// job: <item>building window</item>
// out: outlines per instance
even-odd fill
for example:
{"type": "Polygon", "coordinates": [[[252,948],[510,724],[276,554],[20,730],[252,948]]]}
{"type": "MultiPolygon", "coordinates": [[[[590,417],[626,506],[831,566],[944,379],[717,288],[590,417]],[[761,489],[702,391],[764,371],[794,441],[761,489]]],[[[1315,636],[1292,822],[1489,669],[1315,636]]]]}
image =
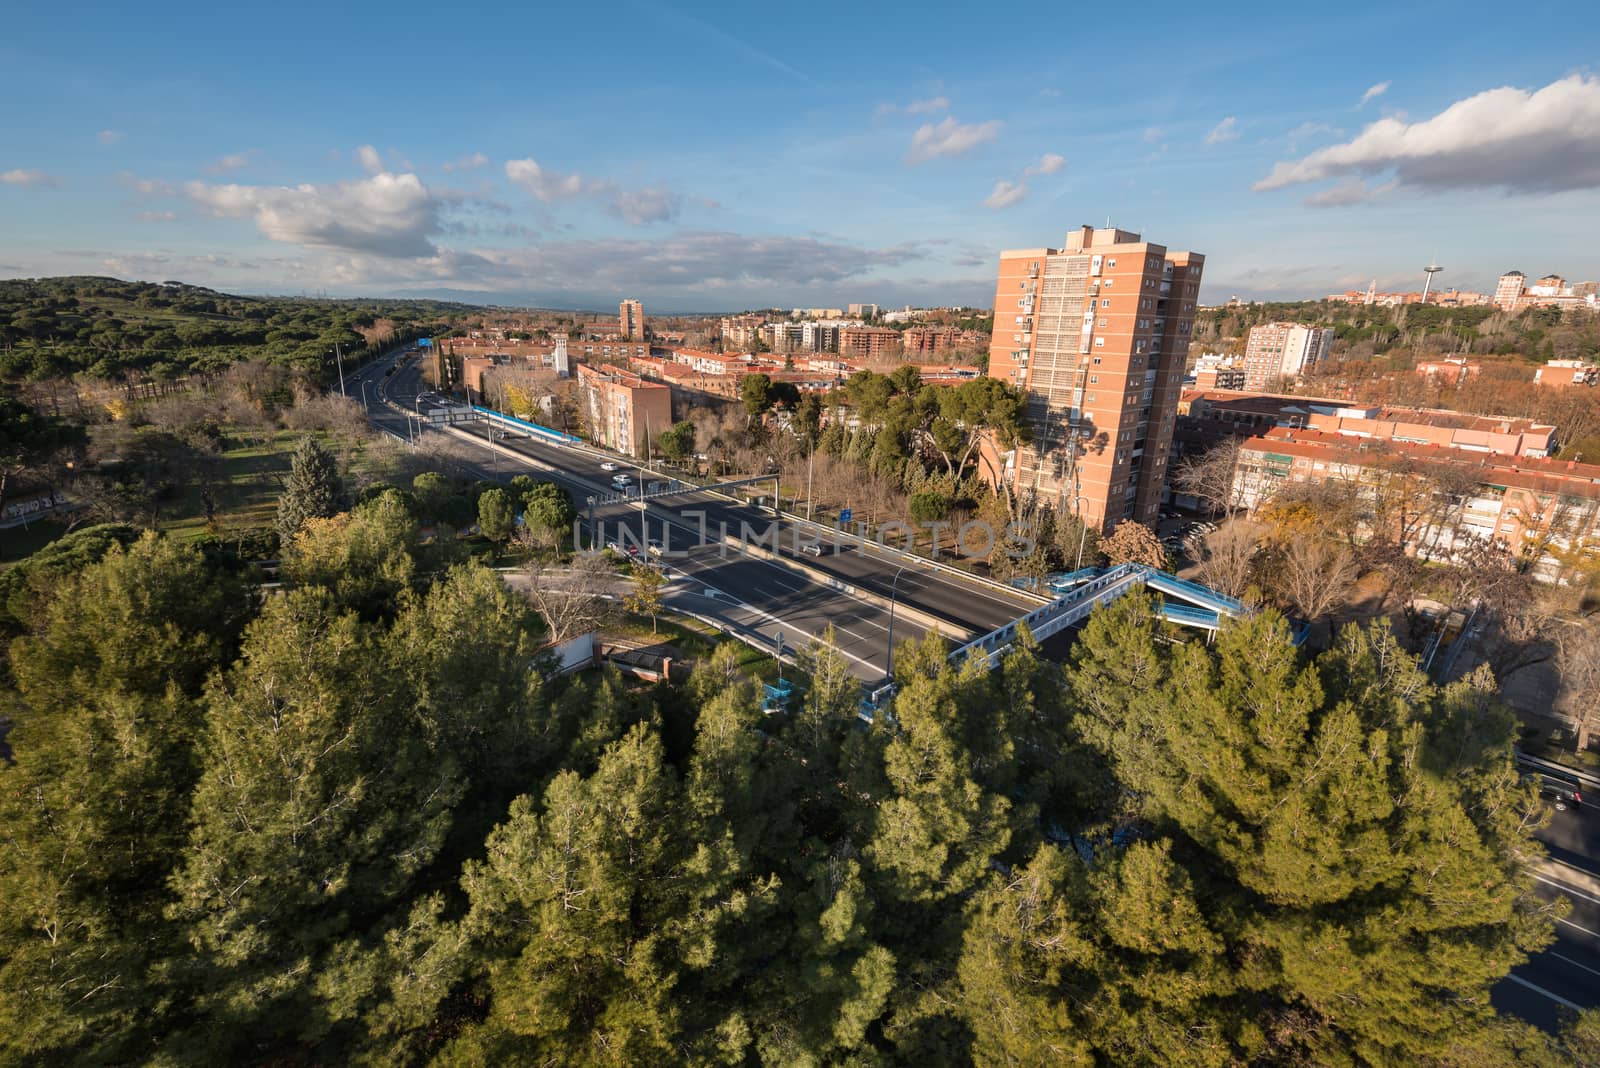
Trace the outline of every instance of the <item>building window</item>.
{"type": "Polygon", "coordinates": [[[1089,375],[1089,382],[1092,384],[1098,384],[1098,375],[1089,375]]]}
{"type": "Polygon", "coordinates": [[[1109,308],[1111,303],[1110,298],[1102,298],[1101,303],[1101,308],[1109,308]]]}
{"type": "Polygon", "coordinates": [[[1113,258],[1111,258],[1106,261],[1106,266],[1109,268],[1115,268],[1116,264],[1116,260],[1113,258]]]}
{"type": "Polygon", "coordinates": [[[1096,337],[1094,340],[1094,347],[1104,347],[1105,341],[1103,337],[1096,337]]]}
{"type": "Polygon", "coordinates": [[[1103,362],[1101,357],[1093,357],[1092,361],[1094,365],[1099,365],[1103,362]]]}

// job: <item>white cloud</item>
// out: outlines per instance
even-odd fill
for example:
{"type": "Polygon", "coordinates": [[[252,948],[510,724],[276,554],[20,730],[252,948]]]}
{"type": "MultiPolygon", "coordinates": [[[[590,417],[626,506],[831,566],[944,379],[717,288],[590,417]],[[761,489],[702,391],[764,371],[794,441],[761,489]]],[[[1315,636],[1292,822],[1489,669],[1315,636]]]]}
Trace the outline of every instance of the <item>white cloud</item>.
{"type": "Polygon", "coordinates": [[[542,202],[549,202],[577,197],[593,189],[593,183],[588,183],[577,173],[566,174],[545,170],[534,159],[530,159],[508,160],[504,165],[504,172],[508,179],[524,187],[542,202]]]}
{"type": "Polygon", "coordinates": [[[125,134],[121,131],[109,129],[105,129],[98,132],[96,136],[98,143],[104,146],[109,146],[117,144],[124,140],[125,134]]]}
{"type": "MultiPolygon", "coordinates": [[[[547,170],[531,159],[508,160],[504,166],[506,176],[529,191],[539,200],[546,203],[583,197],[598,201],[605,211],[633,225],[645,225],[675,219],[681,209],[684,198],[677,192],[659,187],[647,187],[632,191],[623,189],[610,181],[586,178],[576,173],[564,173],[547,170]]],[[[701,202],[713,206],[712,202],[701,202]]]]}
{"type": "Polygon", "coordinates": [[[1158,126],[1151,126],[1144,129],[1141,136],[1144,143],[1154,143],[1161,140],[1165,134],[1165,130],[1158,126]]]}
{"type": "Polygon", "coordinates": [[[1204,142],[1208,145],[1214,145],[1233,141],[1238,138],[1237,119],[1231,115],[1221,120],[1207,135],[1204,142]]]}
{"type": "Polygon", "coordinates": [[[370,175],[377,175],[384,172],[385,168],[379,153],[372,145],[362,145],[356,151],[356,158],[361,167],[370,175]]]}
{"type": "Polygon", "coordinates": [[[914,134],[911,148],[905,158],[907,164],[917,164],[941,157],[963,155],[979,145],[995,140],[1002,126],[998,119],[972,124],[962,124],[953,117],[948,117],[937,124],[928,123],[922,126],[914,134]]]}
{"type": "Polygon", "coordinates": [[[55,188],[61,186],[61,181],[58,177],[37,169],[23,169],[19,168],[0,172],[0,184],[29,188],[55,188]]]}
{"type": "Polygon", "coordinates": [[[947,110],[951,104],[945,96],[938,96],[922,100],[916,100],[906,105],[904,109],[905,113],[913,115],[941,112],[947,110]]]}
{"type": "Polygon", "coordinates": [[[363,180],[327,185],[304,184],[293,187],[223,185],[189,182],[181,188],[185,197],[218,216],[253,219],[261,233],[272,240],[312,247],[369,253],[389,257],[427,257],[436,251],[429,237],[439,229],[438,202],[415,175],[382,173],[363,180]]]}
{"type": "Polygon", "coordinates": [[[245,168],[249,162],[254,150],[223,155],[205,168],[205,173],[216,175],[232,173],[245,168]]]}
{"type": "Polygon", "coordinates": [[[993,210],[999,210],[1013,205],[1024,199],[1027,195],[1029,190],[1025,182],[1014,182],[1002,179],[997,181],[991,193],[984,201],[984,205],[993,210]]]}
{"type": "Polygon", "coordinates": [[[1053,153],[1045,153],[1038,162],[1024,169],[1024,176],[1051,175],[1059,172],[1066,166],[1066,160],[1064,156],[1053,153]]]}
{"type": "Polygon", "coordinates": [[[1387,92],[1391,85],[1390,81],[1386,80],[1369,87],[1363,94],[1358,107],[1364,106],[1373,100],[1381,96],[1387,92]]]}
{"type": "Polygon", "coordinates": [[[1434,190],[1492,188],[1523,192],[1550,192],[1600,187],[1600,79],[1574,75],[1532,92],[1508,87],[1492,89],[1458,101],[1434,117],[1411,124],[1393,116],[1373,123],[1351,141],[1323,148],[1295,161],[1280,162],[1254,188],[1260,191],[1343,176],[1369,176],[1392,172],[1396,187],[1434,190]]]}
{"type": "Polygon", "coordinates": [[[485,166],[490,162],[488,157],[482,152],[474,152],[459,159],[442,164],[442,169],[446,172],[476,169],[485,166]]]}

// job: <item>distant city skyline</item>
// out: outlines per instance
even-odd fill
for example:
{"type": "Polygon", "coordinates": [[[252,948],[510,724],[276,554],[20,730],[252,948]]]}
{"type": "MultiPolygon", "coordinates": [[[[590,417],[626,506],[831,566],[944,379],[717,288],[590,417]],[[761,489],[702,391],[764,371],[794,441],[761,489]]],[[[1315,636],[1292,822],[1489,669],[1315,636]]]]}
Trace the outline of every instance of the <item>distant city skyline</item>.
{"type": "Polygon", "coordinates": [[[604,14],[594,9],[444,13],[419,6],[302,7],[292,1],[271,10],[208,8],[192,17],[52,5],[13,12],[0,51],[12,88],[0,102],[0,278],[81,273],[191,282],[233,292],[395,295],[604,310],[631,295],[659,314],[779,306],[988,304],[1001,251],[1106,223],[1208,253],[1201,299],[1312,299],[1351,289],[1421,290],[1425,265],[1442,264],[1432,289],[1490,292],[1504,271],[1600,279],[1600,79],[1593,70],[1600,31],[1561,6],[1454,5],[1448,15],[1365,3],[1309,12],[1264,5],[1217,17],[1192,8],[1134,27],[1115,10],[1031,14],[1025,49],[1012,23],[914,7],[769,9],[634,3],[604,14]]]}

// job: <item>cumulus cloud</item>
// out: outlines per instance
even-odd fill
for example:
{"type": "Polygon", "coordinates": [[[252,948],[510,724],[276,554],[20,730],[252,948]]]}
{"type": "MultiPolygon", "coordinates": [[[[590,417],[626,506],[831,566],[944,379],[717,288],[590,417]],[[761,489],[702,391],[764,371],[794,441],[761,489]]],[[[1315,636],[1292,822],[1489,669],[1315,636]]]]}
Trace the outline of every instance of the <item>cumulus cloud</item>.
{"type": "Polygon", "coordinates": [[[119,143],[125,138],[125,134],[121,131],[109,129],[105,129],[98,132],[96,136],[98,143],[104,146],[111,146],[119,143]]]}
{"type": "Polygon", "coordinates": [[[549,202],[573,198],[594,190],[596,183],[587,183],[578,173],[563,173],[546,170],[533,159],[509,160],[503,166],[507,178],[526,189],[542,202],[549,202]]]}
{"type": "Polygon", "coordinates": [[[1320,149],[1298,160],[1280,162],[1254,188],[1261,191],[1340,177],[1391,174],[1396,187],[1430,190],[1493,188],[1519,192],[1553,192],[1600,187],[1600,79],[1574,75],[1532,92],[1503,86],[1457,101],[1434,117],[1413,123],[1392,117],[1374,122],[1351,141],[1320,149]]]}
{"type": "MultiPolygon", "coordinates": [[[[682,194],[660,187],[648,187],[629,191],[607,180],[586,178],[576,173],[565,173],[547,170],[531,158],[507,161],[504,166],[506,177],[526,189],[539,200],[546,203],[583,197],[597,201],[605,211],[633,225],[644,225],[672,220],[677,217],[684,201],[682,194]]],[[[701,202],[713,206],[712,202],[701,202]]]]}
{"type": "Polygon", "coordinates": [[[1237,119],[1231,115],[1220,121],[1206,136],[1205,141],[1206,145],[1214,145],[1233,141],[1238,138],[1237,119]]]}
{"type": "Polygon", "coordinates": [[[61,186],[61,179],[40,169],[24,169],[20,168],[0,172],[0,184],[29,188],[55,188],[61,186]]]}
{"type": "Polygon", "coordinates": [[[228,154],[221,157],[205,168],[205,173],[216,175],[232,173],[245,168],[249,163],[253,150],[228,154]]]}
{"type": "Polygon", "coordinates": [[[459,159],[444,163],[441,168],[448,172],[476,169],[485,166],[490,162],[488,157],[482,152],[474,152],[459,159]]]}
{"type": "Polygon", "coordinates": [[[438,203],[416,175],[379,173],[367,179],[336,184],[281,187],[191,182],[181,187],[184,196],[216,216],[252,219],[261,233],[272,240],[318,248],[363,252],[386,257],[427,257],[437,252],[429,238],[439,228],[438,203]]]}
{"type": "Polygon", "coordinates": [[[951,157],[963,155],[980,145],[995,140],[1002,126],[1000,120],[991,120],[981,123],[963,124],[951,116],[936,124],[924,124],[914,134],[911,148],[905,158],[907,164],[917,164],[941,157],[951,157]]]}
{"type": "Polygon", "coordinates": [[[1053,153],[1045,153],[1037,163],[1031,165],[1024,170],[1024,176],[1052,175],[1059,172],[1066,166],[1066,160],[1064,156],[1053,153]]]}
{"type": "Polygon", "coordinates": [[[1369,87],[1363,94],[1358,107],[1364,106],[1387,92],[1391,85],[1390,81],[1386,80],[1369,87]]]}
{"type": "Polygon", "coordinates": [[[993,210],[999,210],[1013,205],[1024,199],[1028,193],[1028,188],[1025,182],[1014,182],[1002,179],[997,181],[991,193],[984,201],[984,205],[993,210]]]}
{"type": "Polygon", "coordinates": [[[377,175],[383,173],[385,168],[379,152],[371,145],[362,145],[356,151],[356,158],[361,167],[370,175],[377,175]]]}

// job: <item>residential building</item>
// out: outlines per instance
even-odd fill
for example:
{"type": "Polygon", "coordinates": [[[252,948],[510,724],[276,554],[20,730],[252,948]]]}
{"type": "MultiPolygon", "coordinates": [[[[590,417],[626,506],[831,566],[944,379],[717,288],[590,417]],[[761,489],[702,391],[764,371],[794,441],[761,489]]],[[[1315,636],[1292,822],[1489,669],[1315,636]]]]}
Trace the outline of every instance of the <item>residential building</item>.
{"type": "Polygon", "coordinates": [[[619,306],[619,332],[621,339],[629,341],[641,341],[646,339],[646,322],[641,302],[635,299],[624,299],[619,306]]]}
{"type": "MultiPolygon", "coordinates": [[[[1600,551],[1600,465],[1484,453],[1473,455],[1435,446],[1391,442],[1381,447],[1316,430],[1275,428],[1242,444],[1235,487],[1242,506],[1253,509],[1268,503],[1285,484],[1336,481],[1375,501],[1387,494],[1398,494],[1408,501],[1409,550],[1428,559],[1450,559],[1474,545],[1498,544],[1516,557],[1533,560],[1532,574],[1546,580],[1557,579],[1566,564],[1557,556],[1600,551]]],[[[1373,514],[1384,515],[1389,509],[1377,507],[1373,514]]]]}
{"type": "Polygon", "coordinates": [[[1578,385],[1593,386],[1600,382],[1600,366],[1573,359],[1549,361],[1535,371],[1534,380],[1535,385],[1559,387],[1578,385]]]}
{"type": "Polygon", "coordinates": [[[1514,270],[1500,276],[1497,282],[1493,297],[1493,305],[1504,310],[1514,310],[1523,294],[1526,278],[1522,271],[1514,270]]]}
{"type": "Polygon", "coordinates": [[[1463,357],[1446,357],[1437,360],[1419,361],[1415,368],[1415,373],[1432,381],[1459,385],[1470,377],[1480,374],[1482,369],[1481,364],[1463,357]]]}
{"type": "Polygon", "coordinates": [[[1314,430],[1343,438],[1377,440],[1536,459],[1547,457],[1555,448],[1559,428],[1520,418],[1485,416],[1440,409],[1397,408],[1375,405],[1355,405],[1337,400],[1244,392],[1196,390],[1185,391],[1179,405],[1179,422],[1192,441],[1216,441],[1228,436],[1258,436],[1273,428],[1314,430]]]}
{"type": "Polygon", "coordinates": [[[1124,519],[1156,523],[1204,259],[1199,253],[1171,251],[1132,232],[1084,226],[1068,233],[1062,246],[1002,251],[1000,256],[988,374],[1023,390],[1032,442],[993,460],[1019,492],[1036,494],[1105,532],[1124,519]]]}
{"type": "Polygon", "coordinates": [[[839,352],[843,355],[869,359],[884,355],[900,352],[901,337],[899,332],[889,328],[850,326],[841,328],[839,332],[839,352]]]}
{"type": "Polygon", "coordinates": [[[1257,390],[1265,388],[1284,378],[1294,378],[1309,371],[1329,356],[1335,332],[1331,327],[1318,327],[1286,322],[1275,322],[1252,327],[1248,336],[1244,358],[1245,390],[1257,390]]]}
{"type": "Polygon", "coordinates": [[[647,441],[672,425],[670,391],[666,384],[646,381],[636,374],[608,366],[596,367],[581,363],[576,367],[582,408],[593,441],[628,455],[645,456],[647,441]]]}
{"type": "Polygon", "coordinates": [[[954,327],[914,327],[901,332],[902,351],[908,356],[946,352],[959,347],[963,341],[963,331],[954,327]]]}
{"type": "Polygon", "coordinates": [[[1195,378],[1194,387],[1200,390],[1220,389],[1225,390],[1241,390],[1245,388],[1245,371],[1241,360],[1237,358],[1218,354],[1207,354],[1200,357],[1195,366],[1194,373],[1195,378]]]}
{"type": "Polygon", "coordinates": [[[857,304],[848,304],[847,313],[851,316],[866,319],[870,319],[876,316],[880,310],[878,305],[870,303],[861,303],[857,304]]]}

